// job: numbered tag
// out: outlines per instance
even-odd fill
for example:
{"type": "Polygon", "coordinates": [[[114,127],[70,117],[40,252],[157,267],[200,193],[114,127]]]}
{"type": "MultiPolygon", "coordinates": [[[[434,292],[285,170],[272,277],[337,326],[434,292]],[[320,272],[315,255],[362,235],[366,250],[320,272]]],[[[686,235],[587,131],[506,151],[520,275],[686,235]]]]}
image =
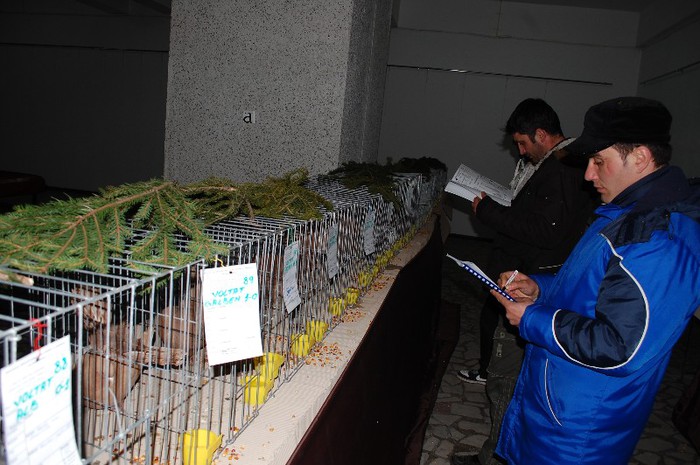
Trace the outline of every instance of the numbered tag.
{"type": "Polygon", "coordinates": [[[69,337],[66,336],[30,354],[10,365],[0,369],[0,377],[2,400],[3,428],[7,465],[27,464],[34,465],[56,464],[61,465],[80,465],[81,461],[75,440],[72,407],[72,369],[69,337]]]}
{"type": "Polygon", "coordinates": [[[284,255],[283,293],[283,298],[287,311],[290,312],[300,304],[301,302],[297,281],[299,257],[299,241],[294,241],[285,248],[284,255]]]}
{"type": "Polygon", "coordinates": [[[208,360],[210,365],[232,362],[262,355],[262,346],[259,316],[259,290],[256,263],[246,264],[202,270],[202,299],[208,360]]]}

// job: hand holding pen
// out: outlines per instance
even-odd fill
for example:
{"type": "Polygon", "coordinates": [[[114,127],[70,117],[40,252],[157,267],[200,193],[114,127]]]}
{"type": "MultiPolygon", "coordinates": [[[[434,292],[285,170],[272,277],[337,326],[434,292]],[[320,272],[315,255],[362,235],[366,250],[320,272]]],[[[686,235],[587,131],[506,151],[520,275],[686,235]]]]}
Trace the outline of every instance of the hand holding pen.
{"type": "Polygon", "coordinates": [[[519,273],[517,269],[516,270],[515,269],[502,287],[503,290],[507,290],[506,289],[514,280],[518,274],[519,273]]]}
{"type": "Polygon", "coordinates": [[[500,273],[499,284],[503,290],[516,299],[516,302],[510,302],[495,291],[490,292],[504,307],[506,311],[506,317],[511,324],[518,327],[521,319],[527,308],[537,297],[539,293],[539,288],[536,282],[526,275],[522,274],[516,271],[500,273]]]}
{"type": "Polygon", "coordinates": [[[513,298],[525,298],[532,301],[536,300],[539,294],[539,288],[535,281],[534,281],[526,275],[516,270],[512,271],[507,271],[500,274],[498,284],[502,283],[501,288],[510,294],[513,298]]]}

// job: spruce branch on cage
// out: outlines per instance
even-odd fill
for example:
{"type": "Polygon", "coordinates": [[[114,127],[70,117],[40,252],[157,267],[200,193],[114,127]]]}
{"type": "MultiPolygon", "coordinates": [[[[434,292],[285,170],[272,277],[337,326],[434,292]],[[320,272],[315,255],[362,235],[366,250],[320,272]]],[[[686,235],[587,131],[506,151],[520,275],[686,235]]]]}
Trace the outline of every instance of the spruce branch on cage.
{"type": "Polygon", "coordinates": [[[323,216],[320,209],[333,210],[332,204],[320,195],[304,187],[304,183],[308,182],[308,170],[301,168],[288,173],[280,178],[271,177],[260,183],[243,183],[237,185],[226,179],[212,178],[183,187],[184,192],[194,203],[198,211],[208,225],[217,221],[242,215],[252,218],[259,216],[278,218],[285,216],[306,220],[314,218],[319,219],[323,216]]]}
{"type": "MultiPolygon", "coordinates": [[[[150,264],[183,265],[197,258],[209,259],[216,255],[227,251],[225,246],[215,244],[204,232],[204,223],[199,217],[199,213],[196,207],[184,194],[183,190],[174,183],[164,183],[164,189],[155,189],[152,195],[146,197],[140,202],[132,219],[133,228],[145,230],[145,235],[129,247],[130,259],[150,264]],[[182,233],[188,238],[185,249],[178,245],[178,237],[182,233]]],[[[123,190],[128,194],[131,184],[109,189],[118,194],[123,190]]]]}
{"type": "Polygon", "coordinates": [[[254,215],[253,209],[245,195],[244,191],[240,187],[229,180],[221,178],[212,177],[183,187],[183,190],[186,196],[193,202],[198,213],[206,224],[211,224],[224,219],[234,217],[243,214],[253,217],[254,215]]]}
{"type": "Polygon", "coordinates": [[[391,158],[387,158],[387,165],[391,166],[391,170],[394,172],[409,173],[419,173],[425,176],[426,179],[430,179],[432,175],[432,170],[443,171],[447,172],[447,168],[445,164],[439,160],[431,157],[410,158],[405,157],[400,159],[397,163],[393,163],[391,158]]]}
{"type": "MultiPolygon", "coordinates": [[[[21,270],[45,273],[54,270],[89,269],[100,272],[107,272],[109,257],[123,255],[130,240],[129,253],[132,259],[147,264],[181,265],[199,257],[208,258],[224,251],[224,247],[216,244],[203,233],[203,224],[196,216],[196,210],[175,183],[157,180],[106,188],[98,195],[79,199],[57,200],[41,205],[24,205],[0,217],[0,264],[21,270]],[[184,250],[176,246],[175,232],[185,234],[190,240],[184,250]],[[148,231],[142,238],[134,236],[134,228],[143,228],[148,231]]],[[[148,268],[148,265],[133,264],[137,267],[148,268]]]]}
{"type": "MultiPolygon", "coordinates": [[[[204,233],[205,225],[227,218],[241,215],[278,217],[287,216],[301,219],[322,218],[321,207],[332,211],[332,204],[316,193],[302,186],[309,179],[306,169],[298,169],[281,178],[271,178],[260,184],[249,183],[236,185],[227,180],[213,178],[184,187],[177,184],[159,179],[110,187],[91,197],[53,201],[42,205],[27,205],[16,207],[14,211],[0,216],[0,265],[20,270],[44,273],[54,270],[89,269],[100,272],[107,272],[110,257],[127,255],[134,269],[148,270],[154,265],[180,266],[199,258],[209,259],[228,252],[226,246],[216,243],[204,233]],[[178,239],[185,235],[186,245],[178,239]]],[[[16,274],[7,271],[8,279],[16,279],[16,274]]]]}
{"type": "Polygon", "coordinates": [[[321,208],[329,211],[333,210],[332,203],[319,194],[308,189],[304,185],[308,180],[308,171],[302,168],[291,172],[280,178],[269,178],[262,183],[257,184],[247,183],[241,186],[245,193],[246,198],[257,215],[273,218],[280,218],[286,216],[305,220],[322,218],[321,208]]]}
{"type": "Polygon", "coordinates": [[[396,194],[394,190],[395,186],[394,172],[389,164],[385,165],[380,165],[376,163],[367,163],[349,162],[344,164],[331,172],[325,177],[336,180],[349,189],[354,189],[362,187],[366,187],[370,193],[381,195],[384,200],[392,203],[397,208],[402,209],[403,206],[396,194]]]}

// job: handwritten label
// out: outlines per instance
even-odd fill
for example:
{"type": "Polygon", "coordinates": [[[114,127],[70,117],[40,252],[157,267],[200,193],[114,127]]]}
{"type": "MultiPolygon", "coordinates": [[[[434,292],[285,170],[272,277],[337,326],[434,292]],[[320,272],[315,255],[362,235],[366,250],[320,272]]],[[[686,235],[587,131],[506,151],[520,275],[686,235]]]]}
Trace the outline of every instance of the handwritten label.
{"type": "Polygon", "coordinates": [[[257,267],[256,263],[224,267],[205,269],[201,271],[202,283],[202,303],[209,364],[214,365],[236,361],[262,355],[262,346],[259,316],[259,293],[257,267]]]}
{"type": "Polygon", "coordinates": [[[401,220],[400,216],[392,204],[390,204],[388,211],[388,216],[390,220],[388,224],[387,232],[389,244],[394,244],[398,238],[397,234],[396,229],[399,224],[401,220]]]}
{"type": "Polygon", "coordinates": [[[372,253],[376,250],[375,235],[374,231],[375,227],[375,217],[376,215],[374,209],[369,209],[366,216],[363,229],[364,249],[365,254],[368,255],[372,253]]]}
{"type": "Polygon", "coordinates": [[[65,336],[7,366],[0,369],[0,389],[2,397],[3,426],[7,465],[44,465],[50,463],[60,465],[79,465],[81,461],[75,440],[72,409],[72,374],[69,336],[65,336]]]}
{"type": "Polygon", "coordinates": [[[339,270],[338,259],[338,224],[334,223],[329,229],[327,244],[327,267],[328,277],[332,278],[337,275],[339,270]]]}
{"type": "Polygon", "coordinates": [[[299,241],[295,241],[285,247],[284,256],[283,291],[283,299],[288,313],[295,309],[301,303],[301,299],[299,293],[297,281],[299,256],[299,241]]]}

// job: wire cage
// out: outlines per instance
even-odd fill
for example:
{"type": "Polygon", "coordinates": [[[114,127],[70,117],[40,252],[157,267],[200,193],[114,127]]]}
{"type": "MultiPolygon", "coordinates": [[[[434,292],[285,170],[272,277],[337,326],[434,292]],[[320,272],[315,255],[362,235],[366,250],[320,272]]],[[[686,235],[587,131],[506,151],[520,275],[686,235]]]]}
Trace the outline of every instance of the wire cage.
{"type": "Polygon", "coordinates": [[[4,283],[0,301],[1,308],[0,358],[4,367],[28,354],[41,350],[42,346],[66,336],[70,336],[72,357],[75,433],[86,463],[130,462],[135,457],[162,457],[164,463],[175,463],[179,433],[199,417],[197,397],[199,388],[191,367],[203,362],[186,342],[181,348],[165,338],[159,328],[159,318],[170,308],[190,308],[192,286],[190,281],[202,264],[198,262],[179,268],[152,266],[153,271],[134,271],[124,260],[112,259],[108,274],[85,271],[58,272],[51,275],[18,272],[26,283],[4,283]]]}
{"type": "MultiPolygon", "coordinates": [[[[194,432],[207,432],[206,441],[214,451],[220,443],[232,444],[243,429],[256,419],[258,408],[300,369],[313,346],[338,325],[347,309],[355,305],[396,252],[426,218],[443,187],[438,174],[429,183],[419,174],[396,175],[393,200],[387,200],[365,188],[350,189],[325,177],[310,178],[306,186],[330,201],[334,209],[321,212],[321,219],[303,220],[293,218],[237,217],[208,226],[204,232],[217,243],[225,245],[227,252],[211,260],[196,260],[179,268],[135,263],[129,257],[112,259],[107,274],[80,270],[42,274],[4,270],[24,278],[24,282],[0,282],[0,365],[4,367],[64,336],[70,336],[72,358],[75,436],[84,464],[130,463],[180,464],[194,432]],[[255,263],[257,270],[261,357],[211,365],[208,359],[202,300],[202,275],[207,269],[255,263]]],[[[178,247],[187,248],[187,237],[177,237],[178,247]]],[[[133,237],[142,237],[149,232],[136,230],[133,237]]]]}

